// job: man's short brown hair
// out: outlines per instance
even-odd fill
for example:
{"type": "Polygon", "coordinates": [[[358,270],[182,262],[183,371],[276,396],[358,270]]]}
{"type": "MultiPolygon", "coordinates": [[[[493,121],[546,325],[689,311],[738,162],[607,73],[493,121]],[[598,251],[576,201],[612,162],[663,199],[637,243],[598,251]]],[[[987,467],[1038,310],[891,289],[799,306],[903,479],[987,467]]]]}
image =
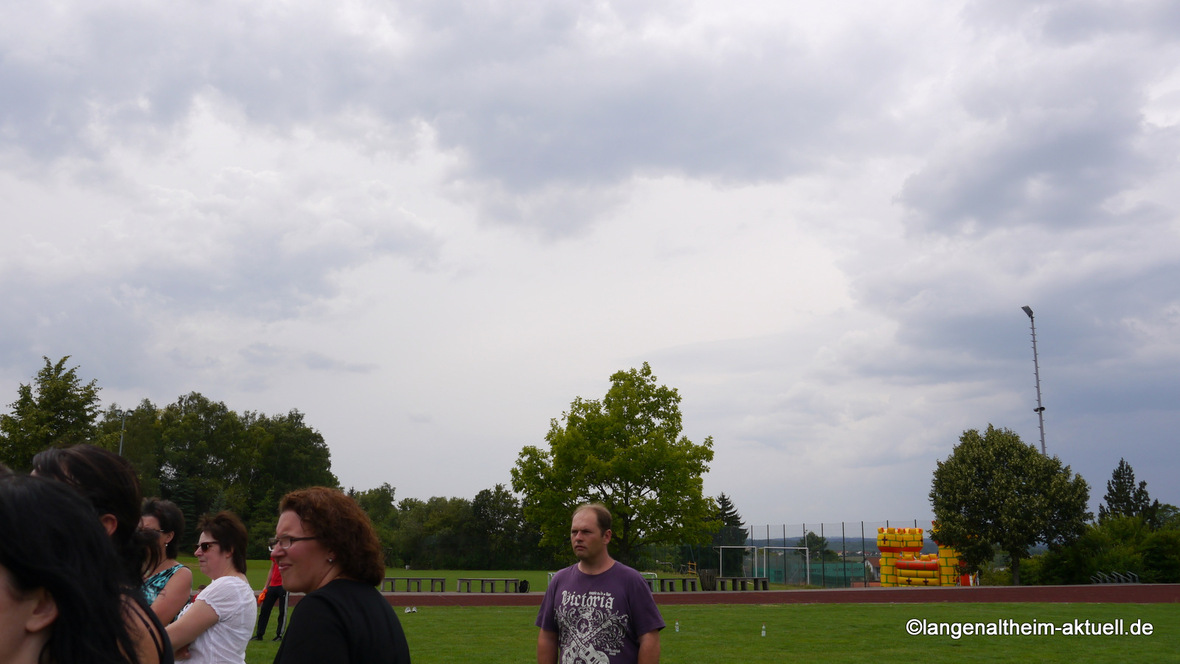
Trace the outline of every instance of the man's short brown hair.
{"type": "Polygon", "coordinates": [[[574,513],[575,515],[585,510],[593,511],[601,532],[604,534],[611,529],[612,523],[612,517],[611,513],[607,507],[600,503],[587,503],[579,506],[574,513]]]}

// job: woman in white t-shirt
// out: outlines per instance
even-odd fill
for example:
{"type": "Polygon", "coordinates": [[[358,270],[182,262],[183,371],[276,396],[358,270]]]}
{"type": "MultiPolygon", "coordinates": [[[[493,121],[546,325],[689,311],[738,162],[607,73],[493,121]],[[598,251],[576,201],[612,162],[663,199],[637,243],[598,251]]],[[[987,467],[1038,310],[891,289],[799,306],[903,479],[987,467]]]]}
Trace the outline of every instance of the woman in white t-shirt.
{"type": "Polygon", "coordinates": [[[199,524],[200,540],[195,553],[202,572],[213,579],[167,628],[177,659],[197,664],[244,663],[245,650],[254,628],[256,618],[254,593],[246,578],[245,548],[247,543],[247,533],[241,521],[232,513],[223,511],[211,517],[203,517],[199,524]]]}

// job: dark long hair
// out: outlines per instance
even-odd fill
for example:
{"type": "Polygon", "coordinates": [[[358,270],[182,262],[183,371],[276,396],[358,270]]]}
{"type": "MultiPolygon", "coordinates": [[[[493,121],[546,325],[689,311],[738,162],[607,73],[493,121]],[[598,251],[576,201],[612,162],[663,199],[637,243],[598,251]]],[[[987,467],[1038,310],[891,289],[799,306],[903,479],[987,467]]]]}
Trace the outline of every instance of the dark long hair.
{"type": "Polygon", "coordinates": [[[185,522],[183,513],[177,505],[171,501],[154,497],[145,499],[141,511],[141,516],[154,516],[159,523],[162,533],[173,533],[173,538],[165,545],[165,554],[167,559],[175,559],[178,554],[180,540],[185,534],[185,522]]]}
{"type": "Polygon", "coordinates": [[[110,514],[116,518],[116,528],[110,537],[123,564],[124,581],[130,585],[140,585],[144,571],[155,568],[160,562],[160,553],[154,537],[139,529],[141,499],[140,486],[134,469],[126,459],[110,451],[87,444],[79,444],[66,448],[48,448],[38,453],[33,460],[33,468],[36,474],[68,484],[89,501],[98,516],[110,514]]]}
{"type": "Polygon", "coordinates": [[[0,550],[0,563],[10,572],[16,592],[24,593],[43,588],[53,597],[58,613],[39,661],[51,664],[65,664],[76,662],[139,664],[135,640],[127,627],[128,603],[135,601],[121,581],[121,563],[104,529],[94,515],[92,506],[71,488],[46,478],[0,473],[0,550]]]}

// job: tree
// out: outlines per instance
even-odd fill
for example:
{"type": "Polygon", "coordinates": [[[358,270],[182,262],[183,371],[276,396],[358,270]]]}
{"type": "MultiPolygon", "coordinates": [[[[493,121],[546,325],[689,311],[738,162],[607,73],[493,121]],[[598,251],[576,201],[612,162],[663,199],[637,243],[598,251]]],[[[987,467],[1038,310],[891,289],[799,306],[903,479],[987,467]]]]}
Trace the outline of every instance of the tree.
{"type": "Polygon", "coordinates": [[[481,569],[498,569],[511,568],[519,565],[521,551],[518,546],[525,523],[519,501],[507,489],[503,484],[498,484],[492,489],[485,489],[479,492],[472,501],[473,532],[483,551],[481,569]]]}
{"type": "Polygon", "coordinates": [[[1136,486],[1133,468],[1122,457],[1107,484],[1107,491],[1104,497],[1104,504],[1099,504],[1099,521],[1103,522],[1110,518],[1120,516],[1137,516],[1143,518],[1155,528],[1160,505],[1157,499],[1153,504],[1146,488],[1146,481],[1142,481],[1136,486]]]}
{"type": "Polygon", "coordinates": [[[808,530],[800,540],[798,545],[807,547],[810,558],[814,560],[820,560],[837,557],[834,552],[830,549],[828,540],[813,531],[808,530]]]}
{"type": "Polygon", "coordinates": [[[702,494],[702,477],[713,457],[711,436],[698,445],[681,435],[680,395],[675,389],[659,385],[646,361],[640,370],[617,371],[611,378],[611,386],[602,401],[576,398],[560,422],[554,419],[546,436],[549,450],[526,445],[512,470],[512,489],[523,496],[524,516],[542,527],[543,542],[556,547],[567,541],[572,510],[582,502],[602,502],[614,515],[612,543],[616,557],[628,562],[645,545],[705,543],[716,527],[714,502],[702,494]]]}
{"type": "MultiPolygon", "coordinates": [[[[239,441],[243,438],[245,426],[241,417],[222,402],[215,402],[194,391],[180,398],[161,411],[163,457],[160,468],[161,491],[164,498],[172,499],[172,494],[181,493],[192,500],[193,512],[184,512],[186,523],[195,524],[201,515],[222,509],[230,509],[244,519],[249,529],[249,513],[239,505],[228,503],[226,489],[241,479],[239,471],[246,465],[239,458],[239,441]]],[[[181,538],[184,545],[195,543],[196,535],[190,533],[191,539],[181,538]]]]}
{"type": "Polygon", "coordinates": [[[159,412],[150,400],[144,398],[137,407],[124,413],[118,404],[111,403],[102,413],[102,419],[98,426],[97,445],[113,451],[122,450],[122,455],[131,462],[140,480],[142,494],[146,497],[161,496],[160,469],[163,454],[162,429],[159,412]]]}
{"type": "Polygon", "coordinates": [[[407,498],[399,502],[399,525],[396,536],[396,551],[404,562],[419,568],[432,569],[476,569],[484,553],[473,539],[471,528],[473,522],[471,502],[463,498],[432,497],[426,502],[417,499],[407,498]]]}
{"type": "Polygon", "coordinates": [[[1018,435],[1008,429],[997,429],[990,425],[983,434],[974,429],[964,432],[950,457],[937,463],[929,496],[938,525],[936,537],[940,543],[957,549],[971,571],[979,570],[983,564],[992,560],[997,549],[1007,554],[1011,565],[1013,584],[1020,585],[1020,561],[1029,557],[1031,547],[1040,541],[1054,548],[1069,544],[1082,535],[1092,514],[1086,509],[1090,490],[1084,479],[1075,475],[1055,457],[1046,457],[1033,447],[1022,442],[1018,435]]]}
{"type": "Polygon", "coordinates": [[[729,497],[723,492],[716,498],[717,508],[717,518],[721,523],[723,528],[735,528],[742,529],[744,538],[743,520],[729,497]]]}
{"type": "Polygon", "coordinates": [[[1180,583],[1180,530],[1167,528],[1154,530],[1139,516],[1109,515],[1106,519],[1089,525],[1081,537],[1071,545],[1040,555],[1039,582],[1049,584],[1091,584],[1100,574],[1127,573],[1135,574],[1144,583],[1180,583]]]}
{"type": "Polygon", "coordinates": [[[79,367],[65,368],[70,356],[64,356],[56,364],[44,357],[45,366],[38,372],[32,383],[19,385],[17,400],[9,405],[13,412],[0,416],[0,461],[16,470],[28,470],[32,464],[32,459],[38,452],[51,446],[67,446],[94,441],[96,433],[95,421],[99,410],[97,381],[82,382],[77,373],[79,367]]]}
{"type": "Polygon", "coordinates": [[[395,499],[395,488],[384,482],[380,487],[360,492],[350,489],[348,493],[367,513],[381,542],[385,557],[385,562],[388,567],[396,564],[395,535],[398,525],[398,511],[395,499]]]}
{"type": "MultiPolygon", "coordinates": [[[[747,534],[741,516],[729,497],[725,493],[721,493],[716,500],[717,507],[716,520],[720,523],[720,527],[712,539],[713,546],[741,546],[745,544],[747,534]]],[[[717,562],[720,570],[740,568],[745,552],[734,549],[720,549],[717,562]]]]}

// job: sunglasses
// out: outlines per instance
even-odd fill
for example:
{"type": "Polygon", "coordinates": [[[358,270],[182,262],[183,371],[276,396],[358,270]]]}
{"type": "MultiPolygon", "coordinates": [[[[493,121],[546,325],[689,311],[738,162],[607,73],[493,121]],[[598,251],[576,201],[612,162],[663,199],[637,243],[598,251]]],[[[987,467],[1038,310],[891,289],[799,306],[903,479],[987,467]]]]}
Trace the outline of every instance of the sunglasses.
{"type": "Polygon", "coordinates": [[[211,546],[215,546],[219,543],[214,541],[212,542],[202,542],[197,544],[197,548],[203,552],[207,552],[211,546]]]}

